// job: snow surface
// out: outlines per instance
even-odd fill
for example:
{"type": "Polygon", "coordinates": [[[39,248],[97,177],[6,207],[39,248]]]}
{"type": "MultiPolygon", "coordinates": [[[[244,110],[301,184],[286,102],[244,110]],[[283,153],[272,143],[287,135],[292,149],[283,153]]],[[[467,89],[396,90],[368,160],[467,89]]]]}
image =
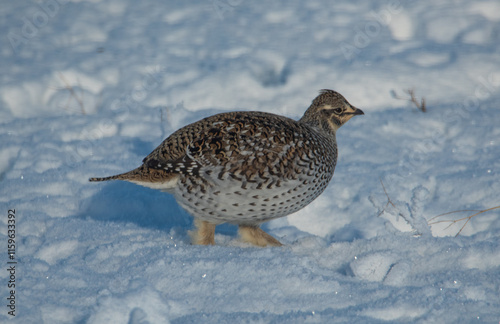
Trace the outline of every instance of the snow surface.
{"type": "Polygon", "coordinates": [[[255,2],[239,0],[167,1],[84,1],[43,0],[37,1],[3,1],[0,11],[0,196],[1,214],[0,322],[37,323],[500,323],[500,211],[496,209],[473,218],[457,238],[461,223],[446,229],[447,224],[426,225],[433,216],[460,209],[484,209],[500,205],[500,4],[497,0],[413,1],[289,1],[255,2]],[[366,114],[353,119],[338,132],[340,156],[333,181],[323,195],[299,213],[264,224],[264,228],[286,245],[281,248],[252,248],[238,241],[235,227],[223,224],[216,233],[217,247],[190,246],[187,233],[193,221],[169,195],[123,182],[89,184],[88,177],[109,175],[135,168],[165,137],[183,125],[218,112],[234,110],[260,110],[298,118],[322,88],[336,89],[366,114]],[[7,209],[16,209],[17,228],[16,318],[7,315],[7,209]],[[428,113],[422,113],[404,99],[407,88],[426,99],[428,113]],[[393,204],[388,203],[381,179],[393,204]]]}

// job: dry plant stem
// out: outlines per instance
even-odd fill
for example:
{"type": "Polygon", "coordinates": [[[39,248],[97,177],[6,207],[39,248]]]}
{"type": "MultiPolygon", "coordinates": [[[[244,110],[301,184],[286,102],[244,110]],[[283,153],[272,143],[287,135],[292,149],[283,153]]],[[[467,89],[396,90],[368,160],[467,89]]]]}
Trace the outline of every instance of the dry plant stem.
{"type": "Polygon", "coordinates": [[[414,104],[419,111],[425,112],[427,111],[426,106],[426,102],[425,98],[421,98],[420,103],[416,98],[414,89],[406,89],[408,90],[403,91],[411,97],[409,98],[403,98],[397,95],[395,91],[393,91],[393,96],[395,99],[404,100],[408,101],[414,104]]]}
{"type": "Polygon", "coordinates": [[[396,208],[395,204],[393,203],[388,194],[384,184],[381,178],[380,180],[381,184],[383,188],[385,194],[388,200],[386,204],[382,210],[377,216],[378,218],[381,214],[385,212],[385,210],[389,204],[396,208]]]}
{"type": "Polygon", "coordinates": [[[460,210],[449,212],[435,216],[428,221],[428,224],[431,225],[442,223],[451,223],[444,229],[447,229],[453,225],[457,223],[465,220],[465,222],[458,232],[455,236],[456,237],[461,233],[470,220],[474,217],[483,213],[497,209],[500,209],[500,206],[495,206],[497,207],[494,207],[482,210],[460,210]],[[475,214],[455,220],[446,220],[432,221],[440,217],[451,214],[458,213],[460,212],[476,212],[475,214]]]}
{"type": "Polygon", "coordinates": [[[78,97],[74,89],[69,83],[62,73],[58,73],[58,74],[61,79],[65,84],[65,88],[69,91],[72,97],[76,100],[79,105],[83,115],[87,114],[86,113],[84,107],[82,98],[78,97]]]}
{"type": "Polygon", "coordinates": [[[410,95],[410,100],[417,108],[423,112],[426,112],[426,105],[425,98],[422,98],[420,104],[416,98],[415,94],[414,89],[407,89],[407,94],[410,95]]]}
{"type": "Polygon", "coordinates": [[[382,210],[377,216],[381,216],[385,211],[386,213],[386,208],[390,205],[397,211],[398,217],[401,217],[412,229],[412,231],[415,237],[423,235],[417,229],[414,224],[411,220],[411,216],[410,215],[410,219],[402,213],[398,207],[394,204],[388,194],[384,184],[381,178],[380,177],[380,181],[387,199],[387,203],[386,204],[382,210]]]}

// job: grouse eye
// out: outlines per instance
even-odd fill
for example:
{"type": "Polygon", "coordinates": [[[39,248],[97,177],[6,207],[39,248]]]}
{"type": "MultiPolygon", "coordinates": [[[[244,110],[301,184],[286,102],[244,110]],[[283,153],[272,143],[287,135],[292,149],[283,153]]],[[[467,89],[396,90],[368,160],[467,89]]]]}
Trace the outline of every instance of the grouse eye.
{"type": "Polygon", "coordinates": [[[342,108],[334,108],[333,111],[336,115],[338,115],[342,114],[343,110],[342,108]]]}

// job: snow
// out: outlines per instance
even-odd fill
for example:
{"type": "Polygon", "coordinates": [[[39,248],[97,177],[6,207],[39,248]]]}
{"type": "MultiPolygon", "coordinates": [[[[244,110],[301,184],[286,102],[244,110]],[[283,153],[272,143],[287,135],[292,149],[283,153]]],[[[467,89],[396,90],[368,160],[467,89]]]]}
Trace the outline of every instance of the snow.
{"type": "MultiPolygon", "coordinates": [[[[494,0],[457,1],[275,1],[262,4],[239,0],[217,0],[157,2],[44,0],[40,1],[9,1],[2,4],[0,50],[0,225],[0,282],[2,298],[8,298],[7,210],[16,209],[16,317],[12,317],[7,306],[0,306],[0,322],[24,323],[390,323],[499,323],[500,317],[500,209],[475,216],[456,238],[463,222],[447,228],[448,223],[427,225],[433,216],[456,210],[480,210],[500,205],[500,81],[499,2],[494,0]],[[190,246],[188,233],[193,221],[170,195],[127,183],[88,183],[88,177],[116,174],[133,168],[167,136],[184,125],[219,112],[235,110],[268,111],[298,119],[321,88],[335,89],[366,114],[352,119],[337,132],[340,156],[332,183],[318,199],[296,214],[264,224],[263,228],[286,245],[280,248],[254,248],[238,241],[235,226],[218,226],[215,246],[190,246]],[[423,113],[406,100],[408,89],[414,89],[417,99],[425,97],[428,111],[423,113]]],[[[473,214],[464,212],[443,219],[455,219],[473,214]]]]}

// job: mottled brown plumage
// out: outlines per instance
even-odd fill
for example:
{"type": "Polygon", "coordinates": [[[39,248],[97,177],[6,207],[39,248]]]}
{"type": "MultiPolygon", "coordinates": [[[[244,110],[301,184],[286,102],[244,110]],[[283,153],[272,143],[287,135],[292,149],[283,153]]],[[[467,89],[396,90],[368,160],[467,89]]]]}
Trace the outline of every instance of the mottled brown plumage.
{"type": "Polygon", "coordinates": [[[126,173],[104,178],[91,178],[89,181],[123,180],[172,193],[180,205],[196,218],[197,231],[191,234],[194,244],[214,244],[213,232],[216,225],[227,222],[239,225],[241,237],[246,241],[261,246],[271,245],[276,246],[281,244],[258,227],[260,223],[292,213],[304,207],[317,197],[325,189],[333,175],[337,158],[336,130],[355,115],[364,113],[352,106],[337,92],[323,89],[299,121],[273,114],[261,112],[232,112],[215,115],[186,126],[175,132],[143,160],[143,164],[138,168],[126,173]]]}

